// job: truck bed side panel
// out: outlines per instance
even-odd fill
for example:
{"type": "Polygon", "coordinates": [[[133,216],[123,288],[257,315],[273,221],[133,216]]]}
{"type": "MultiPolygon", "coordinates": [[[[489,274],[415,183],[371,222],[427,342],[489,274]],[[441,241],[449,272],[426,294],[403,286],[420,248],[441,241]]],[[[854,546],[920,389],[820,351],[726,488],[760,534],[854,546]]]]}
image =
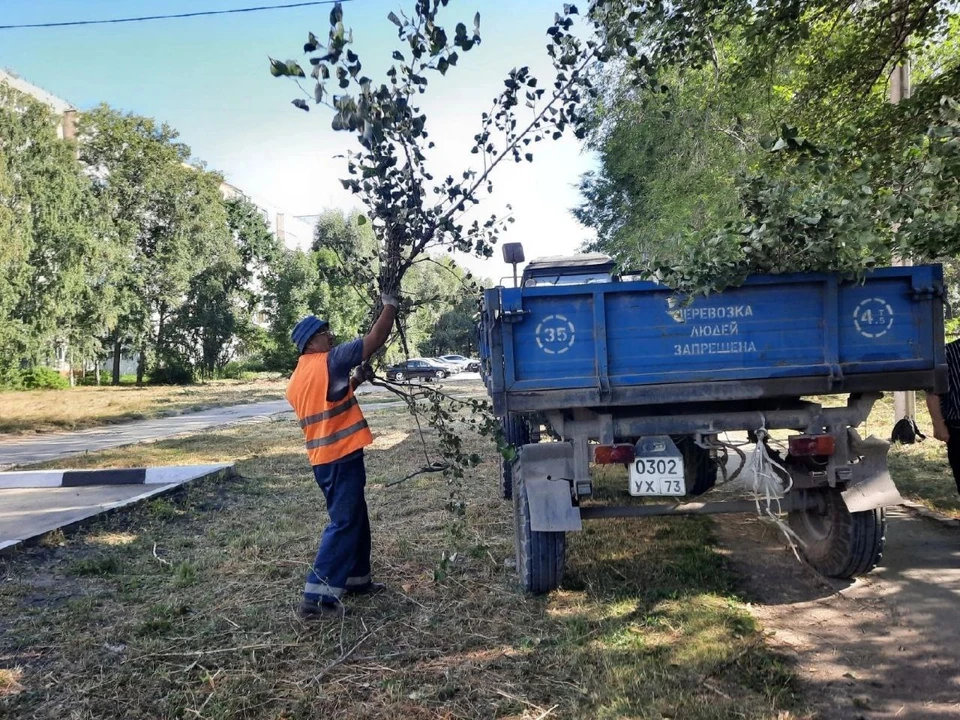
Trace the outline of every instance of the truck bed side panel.
{"type": "Polygon", "coordinates": [[[853,375],[871,374],[882,391],[885,375],[913,372],[917,382],[930,387],[935,370],[942,365],[942,272],[939,266],[885,268],[871,273],[863,283],[841,282],[833,275],[809,274],[752,277],[743,286],[685,303],[664,287],[644,282],[489,290],[483,321],[490,339],[492,375],[500,374],[489,389],[510,394],[565,390],[596,390],[598,398],[623,396],[623,390],[654,385],[817,378],[839,387],[853,375]]]}

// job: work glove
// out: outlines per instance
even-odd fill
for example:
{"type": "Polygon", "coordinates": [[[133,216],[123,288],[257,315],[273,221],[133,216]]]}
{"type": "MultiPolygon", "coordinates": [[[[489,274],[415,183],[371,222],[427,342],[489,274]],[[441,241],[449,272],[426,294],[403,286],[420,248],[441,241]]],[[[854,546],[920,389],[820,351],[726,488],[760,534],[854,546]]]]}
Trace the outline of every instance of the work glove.
{"type": "Polygon", "coordinates": [[[384,306],[390,305],[396,309],[398,308],[399,302],[398,298],[394,295],[389,293],[383,293],[381,296],[381,301],[384,306]]]}
{"type": "Polygon", "coordinates": [[[364,382],[370,381],[374,379],[374,372],[372,366],[368,363],[363,363],[354,370],[352,378],[356,385],[358,386],[364,382]]]}

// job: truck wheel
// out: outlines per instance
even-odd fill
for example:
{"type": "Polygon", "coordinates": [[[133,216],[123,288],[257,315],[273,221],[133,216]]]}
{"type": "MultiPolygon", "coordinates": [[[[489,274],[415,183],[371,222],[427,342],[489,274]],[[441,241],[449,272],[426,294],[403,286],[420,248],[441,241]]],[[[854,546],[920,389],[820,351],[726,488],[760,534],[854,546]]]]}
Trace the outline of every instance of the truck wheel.
{"type": "Polygon", "coordinates": [[[526,492],[521,478],[518,473],[513,495],[516,538],[516,566],[522,588],[527,592],[541,594],[556,589],[562,581],[565,565],[565,532],[536,532],[531,530],[529,508],[526,492]]]}
{"type": "Polygon", "coordinates": [[[683,457],[685,479],[688,485],[687,494],[693,496],[700,495],[715,487],[718,469],[716,460],[710,456],[710,451],[697,445],[692,437],[684,436],[675,442],[683,457]]]}
{"type": "Polygon", "coordinates": [[[847,510],[839,489],[826,488],[806,492],[816,492],[822,496],[821,508],[788,513],[788,523],[804,543],[799,549],[807,560],[818,572],[829,577],[848,579],[867,573],[875,567],[881,558],[885,540],[886,520],[883,508],[852,513],[847,510]]]}
{"type": "MultiPolygon", "coordinates": [[[[527,423],[520,415],[510,414],[500,420],[506,442],[518,449],[522,446],[529,443],[530,439],[527,423]]],[[[512,461],[507,461],[501,455],[500,459],[501,469],[501,491],[503,499],[511,499],[513,492],[513,474],[512,461]]]]}

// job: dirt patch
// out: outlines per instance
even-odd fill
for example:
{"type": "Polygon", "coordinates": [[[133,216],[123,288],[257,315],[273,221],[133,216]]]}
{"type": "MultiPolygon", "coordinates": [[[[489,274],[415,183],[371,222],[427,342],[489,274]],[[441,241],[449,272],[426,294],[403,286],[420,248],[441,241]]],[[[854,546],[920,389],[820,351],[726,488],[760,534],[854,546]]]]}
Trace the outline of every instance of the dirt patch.
{"type": "Polygon", "coordinates": [[[944,530],[894,509],[890,512],[885,556],[880,568],[853,583],[829,581],[796,560],[777,529],[751,516],[733,516],[715,521],[715,533],[741,580],[741,589],[754,615],[768,632],[771,646],[794,659],[803,695],[823,720],[858,718],[960,718],[960,650],[955,612],[960,605],[960,579],[956,559],[960,544],[960,533],[944,530]]]}

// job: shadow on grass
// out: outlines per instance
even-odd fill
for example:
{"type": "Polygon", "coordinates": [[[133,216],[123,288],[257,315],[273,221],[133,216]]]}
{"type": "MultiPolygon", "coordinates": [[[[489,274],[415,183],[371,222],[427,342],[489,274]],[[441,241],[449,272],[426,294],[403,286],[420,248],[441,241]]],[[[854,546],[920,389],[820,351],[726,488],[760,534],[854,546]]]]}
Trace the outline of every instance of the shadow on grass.
{"type": "Polygon", "coordinates": [[[919,445],[894,447],[889,455],[889,462],[891,475],[903,496],[955,517],[960,517],[960,496],[942,445],[929,440],[919,445]]]}

